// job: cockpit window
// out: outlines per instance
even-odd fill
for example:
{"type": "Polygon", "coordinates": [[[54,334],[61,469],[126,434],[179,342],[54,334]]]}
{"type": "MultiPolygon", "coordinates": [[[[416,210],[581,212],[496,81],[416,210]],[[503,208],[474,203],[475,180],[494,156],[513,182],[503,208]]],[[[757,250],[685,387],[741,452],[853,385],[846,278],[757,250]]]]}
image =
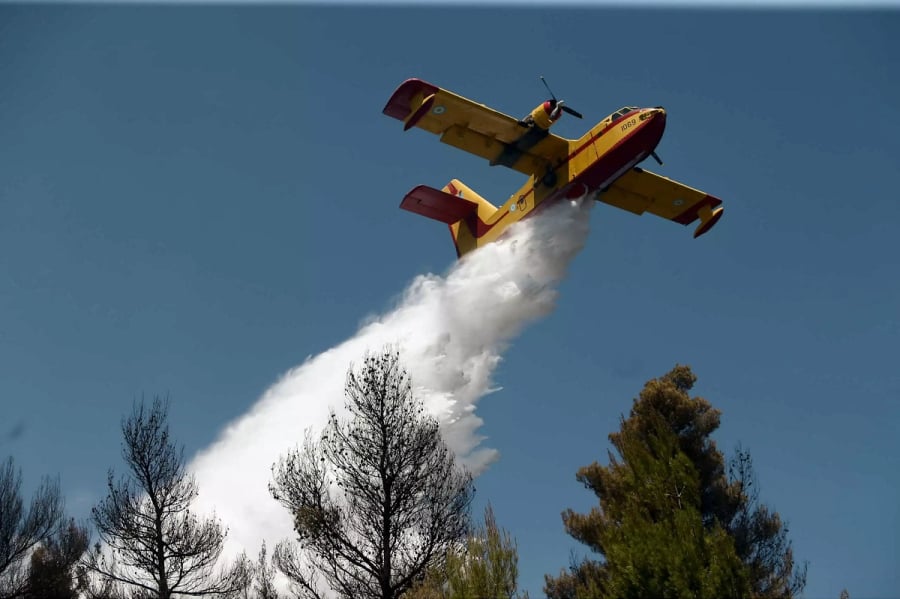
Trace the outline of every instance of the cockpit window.
{"type": "Polygon", "coordinates": [[[633,111],[638,109],[637,107],[628,106],[621,108],[609,117],[609,122],[610,124],[615,122],[627,114],[633,111]]]}
{"type": "Polygon", "coordinates": [[[619,119],[633,110],[633,107],[623,107],[611,115],[612,119],[612,123],[619,119]]]}

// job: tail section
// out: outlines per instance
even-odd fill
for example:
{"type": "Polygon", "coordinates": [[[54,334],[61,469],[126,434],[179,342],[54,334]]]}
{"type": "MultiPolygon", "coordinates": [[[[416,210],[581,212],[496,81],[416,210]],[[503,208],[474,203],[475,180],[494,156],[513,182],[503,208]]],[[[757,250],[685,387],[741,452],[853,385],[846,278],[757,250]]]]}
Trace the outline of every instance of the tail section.
{"type": "Polygon", "coordinates": [[[443,188],[446,192],[462,198],[477,205],[476,215],[477,219],[471,218],[459,221],[450,225],[450,231],[459,258],[475,249],[480,245],[478,235],[479,227],[477,222],[486,223],[496,213],[497,208],[470,188],[457,179],[454,179],[443,188]]]}
{"type": "Polygon", "coordinates": [[[479,223],[485,223],[496,213],[496,207],[455,178],[440,191],[423,185],[415,188],[408,193],[399,207],[448,224],[459,258],[477,248],[479,244],[478,233],[480,228],[479,223]]]}

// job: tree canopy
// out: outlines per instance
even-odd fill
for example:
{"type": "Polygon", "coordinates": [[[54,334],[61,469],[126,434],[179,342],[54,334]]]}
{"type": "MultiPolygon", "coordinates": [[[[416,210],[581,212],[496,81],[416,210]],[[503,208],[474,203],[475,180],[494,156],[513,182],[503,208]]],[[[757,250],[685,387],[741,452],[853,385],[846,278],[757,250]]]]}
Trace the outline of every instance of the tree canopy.
{"type": "Polygon", "coordinates": [[[0,465],[0,597],[18,597],[28,589],[27,566],[31,552],[50,539],[61,530],[64,519],[63,501],[58,482],[45,477],[34,493],[27,507],[21,493],[22,481],[21,470],[15,468],[12,457],[0,465]]]}
{"type": "Polygon", "coordinates": [[[584,515],[567,509],[562,516],[567,532],[599,554],[602,561],[586,559],[555,576],[545,576],[545,592],[552,598],[597,597],[794,597],[805,586],[805,568],[795,568],[791,544],[778,514],[759,504],[749,454],[739,449],[726,472],[726,462],[711,436],[720,424],[720,412],[704,399],[688,395],[697,379],[688,366],[678,366],[662,377],[648,381],[632,407],[629,417],[621,420],[620,430],[608,436],[617,453],[608,452],[609,465],[594,463],[579,469],[576,479],[597,495],[600,504],[584,515]]]}
{"type": "Polygon", "coordinates": [[[292,514],[299,545],[279,544],[274,555],[277,566],[292,580],[297,590],[312,598],[325,596],[318,578],[344,597],[396,599],[422,577],[429,568],[443,562],[449,547],[465,538],[468,522],[468,509],[474,493],[471,476],[455,464],[455,457],[441,438],[438,423],[413,396],[410,379],[394,350],[386,349],[378,354],[368,354],[359,369],[349,368],[345,386],[347,420],[338,417],[334,411],[318,441],[308,435],[302,448],[290,452],[275,465],[271,492],[292,514]]]}
{"type": "Polygon", "coordinates": [[[516,542],[507,530],[498,527],[492,507],[489,503],[485,510],[483,523],[471,528],[464,544],[450,548],[444,567],[433,567],[420,583],[405,595],[403,599],[528,599],[528,592],[518,592],[518,552],[516,542]]]}
{"type": "Polygon", "coordinates": [[[27,589],[24,595],[25,599],[77,599],[83,582],[83,575],[78,566],[80,560],[89,547],[89,536],[86,527],[77,524],[74,520],[70,519],[66,525],[60,527],[56,534],[47,539],[31,553],[27,589]]]}
{"type": "Polygon", "coordinates": [[[243,556],[225,571],[217,570],[226,532],[220,522],[214,518],[200,518],[189,509],[198,491],[194,478],[186,472],[182,449],[170,438],[168,426],[168,403],[156,398],[149,409],[141,402],[135,406],[132,413],[122,424],[123,440],[122,454],[130,473],[118,479],[109,471],[107,496],[92,510],[92,520],[109,554],[104,554],[99,545],[85,562],[88,569],[99,577],[108,589],[123,586],[128,593],[168,599],[179,595],[200,596],[233,594],[250,584],[250,568],[243,556]]]}

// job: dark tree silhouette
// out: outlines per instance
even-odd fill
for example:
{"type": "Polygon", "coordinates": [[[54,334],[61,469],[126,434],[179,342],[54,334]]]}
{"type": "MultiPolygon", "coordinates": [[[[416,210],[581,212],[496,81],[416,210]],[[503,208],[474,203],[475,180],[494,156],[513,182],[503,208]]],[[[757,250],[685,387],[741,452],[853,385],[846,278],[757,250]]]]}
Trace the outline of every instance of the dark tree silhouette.
{"type": "Polygon", "coordinates": [[[254,580],[252,589],[253,593],[250,596],[254,599],[279,599],[279,595],[275,581],[276,569],[274,564],[267,554],[267,548],[265,542],[263,542],[259,553],[257,562],[254,568],[254,580]]]}
{"type": "Polygon", "coordinates": [[[122,585],[131,592],[149,594],[160,599],[175,596],[229,595],[246,588],[250,581],[250,567],[243,555],[226,570],[216,569],[226,533],[219,521],[213,518],[201,519],[190,511],[190,504],[197,494],[197,486],[193,477],[185,472],[183,450],[170,439],[167,421],[168,404],[156,398],[148,411],[142,401],[123,422],[123,456],[130,473],[116,480],[111,470],[108,477],[108,494],[92,511],[92,519],[105,548],[98,546],[89,556],[85,566],[107,585],[122,585]]]}
{"type": "Polygon", "coordinates": [[[45,541],[31,554],[27,589],[23,596],[27,599],[75,599],[78,595],[84,579],[78,569],[79,561],[88,549],[89,543],[89,535],[86,527],[79,525],[72,519],[55,534],[45,541]]]}
{"type": "Polygon", "coordinates": [[[806,584],[806,564],[801,566],[795,563],[792,544],[788,538],[789,529],[777,512],[773,511],[759,500],[759,487],[749,452],[738,446],[729,463],[729,483],[738,491],[740,499],[734,516],[727,527],[734,541],[736,551],[748,568],[753,597],[780,599],[798,596],[806,584]]]}
{"type": "Polygon", "coordinates": [[[318,443],[308,435],[303,448],[291,452],[275,465],[271,493],[291,512],[299,539],[299,548],[283,543],[276,548],[276,564],[291,580],[297,590],[309,597],[321,597],[320,576],[330,588],[345,597],[396,599],[426,573],[428,568],[443,563],[450,546],[465,539],[468,523],[468,511],[474,492],[471,476],[457,467],[454,456],[442,440],[437,421],[424,413],[423,405],[413,397],[410,380],[395,351],[387,350],[378,355],[368,354],[360,370],[349,369],[345,385],[346,407],[351,419],[341,420],[333,413],[318,443]]]}
{"type": "Polygon", "coordinates": [[[58,482],[44,478],[35,492],[27,509],[21,493],[22,479],[21,470],[16,469],[11,456],[0,467],[0,597],[17,597],[24,593],[28,585],[27,564],[29,555],[39,544],[46,541],[59,531],[64,517],[63,501],[58,482]]]}

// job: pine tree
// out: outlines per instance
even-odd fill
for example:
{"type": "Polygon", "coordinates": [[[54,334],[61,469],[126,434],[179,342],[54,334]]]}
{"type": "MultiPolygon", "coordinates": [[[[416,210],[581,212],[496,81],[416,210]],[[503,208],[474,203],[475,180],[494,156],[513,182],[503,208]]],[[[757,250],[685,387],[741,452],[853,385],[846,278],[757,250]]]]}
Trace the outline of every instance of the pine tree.
{"type": "Polygon", "coordinates": [[[27,590],[24,595],[25,599],[74,599],[78,597],[79,585],[77,566],[83,554],[87,551],[89,543],[88,531],[85,527],[77,525],[74,520],[70,520],[67,525],[61,527],[57,534],[49,538],[31,554],[27,590]]]}
{"type": "Polygon", "coordinates": [[[132,414],[122,422],[123,442],[122,453],[130,472],[117,481],[111,470],[108,476],[108,494],[92,511],[92,520],[107,551],[98,544],[83,563],[96,578],[95,583],[111,588],[119,585],[132,594],[169,599],[174,596],[219,596],[237,593],[250,583],[250,567],[243,555],[225,569],[217,568],[227,532],[216,518],[201,518],[191,511],[191,503],[199,491],[195,480],[186,470],[183,451],[169,436],[167,403],[157,398],[148,410],[142,402],[134,407],[132,414]]]}
{"type": "Polygon", "coordinates": [[[489,504],[485,509],[483,524],[476,526],[470,530],[464,544],[450,549],[444,567],[433,568],[417,586],[404,595],[402,599],[528,599],[528,592],[518,592],[518,554],[516,542],[508,532],[498,526],[492,508],[489,504]]]}
{"type": "Polygon", "coordinates": [[[474,491],[470,474],[457,466],[454,455],[442,440],[437,421],[424,413],[424,405],[413,397],[410,380],[395,351],[386,350],[379,354],[369,354],[359,369],[350,368],[345,387],[348,420],[339,419],[334,411],[319,441],[308,436],[304,447],[289,453],[275,465],[271,492],[292,514],[300,547],[281,542],[276,548],[275,563],[293,584],[297,594],[316,599],[326,596],[319,579],[343,598],[396,599],[414,585],[429,569],[443,564],[448,548],[464,539],[468,524],[468,511],[474,491]]]}
{"type": "Polygon", "coordinates": [[[522,596],[517,591],[518,567],[518,555],[516,543],[509,533],[498,526],[491,505],[485,507],[484,524],[477,527],[469,533],[465,548],[451,552],[448,558],[446,567],[448,576],[449,599],[514,599],[522,596]]]}
{"type": "Polygon", "coordinates": [[[27,563],[30,553],[58,533],[64,521],[64,503],[58,480],[44,478],[27,506],[21,492],[22,482],[21,470],[14,467],[14,460],[10,457],[0,464],[0,598],[19,597],[28,587],[27,563]]]}
{"type": "Polygon", "coordinates": [[[545,576],[545,592],[552,598],[659,596],[711,596],[794,597],[805,585],[805,568],[795,568],[791,545],[779,515],[758,502],[749,453],[739,450],[726,475],[726,462],[711,436],[720,424],[720,412],[704,399],[688,396],[696,378],[687,366],[678,366],[663,377],[649,381],[633,404],[629,417],[621,421],[620,431],[609,436],[618,456],[609,451],[609,466],[594,463],[579,470],[576,478],[599,497],[599,505],[585,515],[567,509],[562,515],[567,532],[602,556],[604,561],[583,560],[558,577],[545,576]]]}

